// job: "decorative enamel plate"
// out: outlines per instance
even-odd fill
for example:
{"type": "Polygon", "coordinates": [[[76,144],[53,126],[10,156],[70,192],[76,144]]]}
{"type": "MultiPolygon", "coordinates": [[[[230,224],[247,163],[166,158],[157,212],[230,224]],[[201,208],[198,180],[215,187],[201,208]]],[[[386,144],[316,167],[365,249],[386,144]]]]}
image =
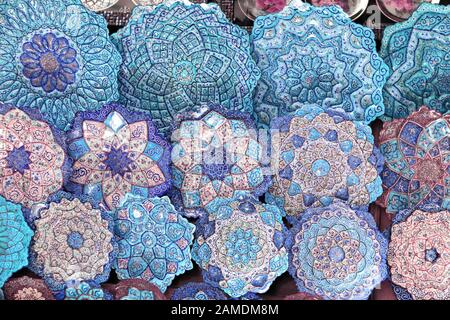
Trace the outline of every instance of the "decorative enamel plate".
{"type": "Polygon", "coordinates": [[[63,191],[50,198],[47,204],[40,208],[34,224],[35,234],[31,246],[29,268],[44,279],[49,287],[54,291],[60,291],[69,283],[84,281],[92,281],[96,283],[101,283],[108,280],[115,254],[116,245],[114,241],[113,227],[107,212],[96,206],[89,198],[76,197],[63,191]]]}
{"type": "Polygon", "coordinates": [[[450,209],[450,115],[444,116],[433,110],[423,107],[405,119],[399,119],[385,123],[379,138],[380,149],[386,161],[382,175],[383,187],[384,191],[382,197],[377,200],[378,204],[386,208],[387,213],[394,214],[400,210],[420,208],[430,210],[434,208],[450,209]]]}
{"type": "Polygon", "coordinates": [[[438,4],[440,3],[440,0],[376,0],[377,5],[381,12],[390,19],[397,22],[405,20],[410,17],[413,12],[418,8],[420,4],[424,2],[438,4]]]}
{"type": "Polygon", "coordinates": [[[389,244],[388,259],[394,290],[399,300],[450,300],[450,211],[431,212],[403,210],[395,216],[391,232],[391,239],[389,244]]]}
{"type": "Polygon", "coordinates": [[[358,300],[367,299],[375,287],[387,277],[387,266],[386,261],[387,241],[379,231],[371,214],[365,211],[353,210],[341,201],[324,208],[309,209],[303,215],[298,223],[290,231],[291,236],[290,241],[290,274],[296,280],[299,291],[320,296],[326,299],[335,300],[358,300]]]}
{"type": "Polygon", "coordinates": [[[292,114],[298,108],[297,103],[317,104],[326,109],[332,109],[348,113],[354,119],[369,123],[385,112],[382,97],[382,89],[387,77],[389,70],[377,53],[373,32],[367,28],[352,22],[338,6],[316,7],[306,4],[294,6],[288,6],[280,13],[256,18],[251,37],[253,44],[253,55],[262,74],[255,92],[255,110],[263,127],[267,127],[273,118],[292,114]]]}
{"type": "Polygon", "coordinates": [[[4,285],[5,295],[6,300],[55,300],[53,294],[43,280],[39,278],[34,278],[27,276],[22,276],[18,278],[12,278],[4,285]]]}
{"type": "Polygon", "coordinates": [[[171,182],[169,169],[170,157],[170,144],[158,135],[150,116],[137,112],[132,112],[117,104],[111,104],[104,106],[99,112],[86,112],[78,114],[68,135],[68,152],[73,161],[73,174],[66,187],[77,194],[86,194],[98,201],[105,203],[111,210],[119,206],[126,194],[130,193],[145,197],[149,197],[162,195],[169,189],[171,182]]]}
{"type": "Polygon", "coordinates": [[[172,295],[171,300],[228,300],[227,296],[220,289],[205,283],[198,283],[192,282],[184,285],[178,288],[174,291],[172,295]]]}
{"type": "Polygon", "coordinates": [[[97,285],[98,284],[87,282],[82,282],[69,286],[64,289],[63,300],[112,300],[111,294],[107,292],[97,285]]]}
{"type": "Polygon", "coordinates": [[[280,210],[275,206],[260,203],[252,198],[239,197],[232,199],[223,199],[216,202],[216,207],[210,210],[208,215],[201,217],[197,224],[198,229],[192,251],[193,260],[204,270],[203,275],[204,281],[221,289],[231,297],[238,298],[250,292],[257,293],[263,293],[267,291],[275,279],[286,271],[288,267],[288,259],[287,250],[284,246],[286,228],[283,224],[280,210]]]}
{"type": "Polygon", "coordinates": [[[20,205],[14,204],[8,201],[0,195],[0,288],[12,274],[28,264],[28,249],[33,233],[25,221],[20,205]]]}
{"type": "Polygon", "coordinates": [[[105,284],[104,286],[107,290],[113,294],[115,300],[166,300],[166,298],[156,285],[150,283],[146,280],[140,279],[129,279],[125,280],[121,280],[116,284],[105,284]]]}
{"type": "Polygon", "coordinates": [[[29,210],[33,205],[46,201],[48,197],[61,189],[70,174],[70,164],[66,155],[64,138],[63,134],[44,121],[37,110],[27,109],[22,110],[11,106],[0,104],[0,194],[9,200],[22,205],[29,210]]]}
{"type": "Polygon", "coordinates": [[[378,173],[382,171],[383,159],[375,145],[370,127],[360,122],[348,120],[345,115],[331,110],[325,111],[319,107],[312,105],[301,107],[293,116],[281,117],[272,122],[272,161],[275,162],[273,184],[266,196],[266,201],[271,204],[275,204],[284,209],[289,219],[294,219],[301,215],[304,210],[311,207],[327,206],[337,199],[347,201],[353,206],[366,206],[375,201],[382,193],[381,180],[378,173]]]}
{"type": "Polygon", "coordinates": [[[264,165],[263,152],[263,146],[258,142],[256,128],[254,122],[245,113],[227,111],[219,106],[212,104],[200,107],[198,111],[179,117],[177,128],[172,136],[173,143],[172,162],[172,171],[175,189],[171,193],[175,205],[189,217],[197,217],[202,214],[220,198],[230,198],[239,194],[250,193],[256,196],[261,196],[266,192],[271,182],[268,170],[269,161],[264,165]]]}
{"type": "Polygon", "coordinates": [[[450,6],[443,6],[424,3],[418,8],[406,22],[396,24],[386,28],[384,35],[380,54],[391,69],[392,73],[386,83],[383,94],[386,110],[383,119],[388,120],[395,118],[404,118],[424,105],[443,113],[450,111],[450,64],[449,60],[450,50],[450,6]]]}
{"type": "Polygon", "coordinates": [[[119,0],[81,0],[82,3],[88,8],[93,11],[100,11],[105,10],[115,5],[119,0]]]}
{"type": "Polygon", "coordinates": [[[79,0],[13,0],[7,2],[3,1],[0,5],[0,66],[0,101],[18,106],[39,109],[47,121],[66,131],[78,111],[97,110],[105,103],[119,99],[117,79],[121,57],[110,41],[105,19],[84,7],[79,0]]]}
{"type": "Polygon", "coordinates": [[[190,246],[193,240],[195,226],[191,224],[175,210],[168,197],[146,199],[128,194],[122,204],[115,212],[115,232],[119,247],[117,258],[114,267],[119,279],[125,279],[140,278],[148,281],[158,286],[160,290],[164,293],[175,277],[193,268],[191,260],[191,253],[190,246]]]}
{"type": "Polygon", "coordinates": [[[252,92],[260,75],[259,71],[250,55],[250,44],[248,34],[243,30],[229,22],[216,4],[202,5],[178,2],[168,5],[160,5],[139,15],[130,21],[124,30],[115,34],[113,38],[124,60],[119,76],[121,102],[128,108],[148,112],[164,134],[168,134],[174,116],[181,111],[188,111],[199,103],[216,102],[231,110],[241,110],[253,114],[252,92]]]}

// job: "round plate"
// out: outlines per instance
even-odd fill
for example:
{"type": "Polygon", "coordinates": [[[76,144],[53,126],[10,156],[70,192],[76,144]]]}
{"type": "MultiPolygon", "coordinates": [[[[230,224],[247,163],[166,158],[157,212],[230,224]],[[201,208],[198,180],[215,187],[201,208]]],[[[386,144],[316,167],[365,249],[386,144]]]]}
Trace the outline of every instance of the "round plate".
{"type": "Polygon", "coordinates": [[[385,0],[379,1],[381,0],[376,0],[377,6],[385,16],[392,20],[396,22],[400,22],[408,19],[411,15],[418,7],[421,3],[426,2],[435,4],[439,4],[441,0],[385,0]]]}

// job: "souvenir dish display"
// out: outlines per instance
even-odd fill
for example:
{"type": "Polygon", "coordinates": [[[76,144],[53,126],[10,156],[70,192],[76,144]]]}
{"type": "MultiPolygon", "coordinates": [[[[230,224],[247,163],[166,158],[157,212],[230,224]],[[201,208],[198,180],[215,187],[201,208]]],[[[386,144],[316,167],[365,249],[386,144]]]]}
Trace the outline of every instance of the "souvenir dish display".
{"type": "Polygon", "coordinates": [[[170,158],[170,144],[158,135],[157,131],[150,117],[142,113],[132,112],[117,104],[111,104],[104,106],[99,112],[86,112],[78,114],[70,131],[67,135],[68,152],[73,161],[73,174],[66,187],[77,194],[86,194],[98,201],[103,202],[111,210],[119,206],[126,194],[130,193],[145,197],[150,197],[162,195],[170,188],[171,180],[169,168],[170,158]]]}
{"type": "Polygon", "coordinates": [[[381,175],[384,189],[383,195],[377,200],[378,204],[386,208],[387,213],[394,214],[400,210],[420,208],[429,210],[438,209],[450,209],[450,115],[443,116],[439,112],[422,107],[405,119],[398,119],[385,123],[379,137],[380,150],[385,159],[385,166],[381,175]]]}
{"type": "Polygon", "coordinates": [[[272,162],[275,162],[273,184],[266,196],[266,201],[271,204],[275,204],[284,210],[290,220],[294,220],[300,216],[305,209],[313,207],[326,206],[339,199],[346,201],[353,206],[366,206],[375,201],[382,192],[380,174],[383,164],[383,158],[375,146],[370,127],[361,122],[351,121],[345,115],[331,110],[325,111],[320,107],[312,105],[305,105],[292,116],[281,117],[273,121],[271,146],[272,162]]]}
{"type": "Polygon", "coordinates": [[[93,11],[100,11],[105,10],[115,5],[120,0],[81,0],[82,3],[89,9],[93,11]]]}
{"type": "Polygon", "coordinates": [[[257,197],[263,195],[267,190],[271,182],[268,165],[264,163],[263,154],[263,145],[258,142],[256,128],[254,123],[249,116],[237,111],[228,111],[214,104],[209,104],[208,106],[204,105],[193,112],[178,117],[178,124],[172,136],[173,145],[172,160],[172,170],[174,190],[170,193],[177,208],[189,217],[197,217],[206,212],[220,198],[231,198],[238,195],[250,193],[257,197]]]}
{"type": "Polygon", "coordinates": [[[119,247],[117,257],[113,266],[119,279],[141,278],[155,284],[164,293],[175,277],[193,268],[191,260],[191,247],[195,226],[190,223],[175,210],[168,197],[147,199],[127,194],[122,204],[114,212],[115,233],[119,247]]]}
{"type": "Polygon", "coordinates": [[[367,299],[375,287],[387,277],[386,253],[388,242],[378,230],[375,221],[369,212],[350,209],[343,201],[323,208],[308,209],[290,231],[290,237],[287,242],[290,247],[290,265],[289,272],[296,281],[299,291],[320,296],[325,299],[340,300],[360,300],[367,299]]]}
{"type": "Polygon", "coordinates": [[[61,291],[68,283],[88,281],[99,284],[108,280],[112,263],[115,259],[116,244],[114,238],[112,222],[107,212],[86,197],[76,197],[69,193],[61,192],[49,198],[47,203],[39,210],[34,223],[35,233],[31,244],[29,268],[43,278],[52,291],[61,291]]]}
{"type": "Polygon", "coordinates": [[[111,294],[107,292],[100,287],[96,284],[88,282],[79,282],[65,288],[64,293],[63,300],[112,300],[111,294]]]}
{"type": "Polygon", "coordinates": [[[42,279],[26,276],[22,276],[17,278],[12,278],[6,282],[4,286],[5,294],[5,298],[8,300],[56,300],[52,292],[45,283],[42,279]]]}
{"type": "Polygon", "coordinates": [[[255,109],[262,127],[267,127],[274,118],[294,113],[297,108],[297,103],[310,104],[317,104],[324,108],[348,113],[352,119],[369,123],[385,112],[382,97],[382,89],[390,70],[377,53],[373,32],[367,28],[352,22],[338,6],[315,7],[305,4],[296,6],[288,6],[278,14],[258,17],[255,21],[251,36],[253,44],[253,55],[261,72],[261,77],[255,90],[255,109]]]}
{"type": "Polygon", "coordinates": [[[167,135],[174,117],[179,111],[186,111],[201,103],[214,102],[222,104],[225,108],[253,113],[252,92],[260,75],[259,70],[250,55],[250,44],[248,34],[243,30],[229,22],[216,4],[200,5],[181,2],[175,2],[169,5],[160,5],[139,15],[137,19],[132,18],[124,30],[113,35],[114,42],[121,53],[124,61],[119,76],[120,101],[128,108],[148,112],[161,132],[167,135]]]}
{"type": "Polygon", "coordinates": [[[409,18],[414,11],[418,8],[420,4],[426,2],[428,3],[439,4],[441,0],[380,0],[376,0],[377,5],[381,12],[390,19],[397,22],[405,20],[409,18]]]}
{"type": "Polygon", "coordinates": [[[97,110],[105,103],[119,99],[117,78],[121,57],[109,39],[106,22],[103,17],[92,12],[83,6],[79,0],[41,0],[37,1],[21,0],[14,0],[0,3],[0,36],[2,40],[0,48],[0,101],[20,107],[39,109],[46,120],[60,129],[67,130],[77,111],[97,110]]]}
{"type": "Polygon", "coordinates": [[[218,288],[212,286],[205,283],[190,282],[178,288],[174,291],[172,295],[171,300],[228,300],[227,296],[223,292],[223,291],[218,288]]]}
{"type": "Polygon", "coordinates": [[[166,298],[156,285],[150,283],[146,280],[140,279],[129,279],[125,280],[121,280],[116,284],[106,284],[103,286],[108,292],[112,293],[115,300],[166,300],[166,298]]]}
{"type": "Polygon", "coordinates": [[[8,201],[0,195],[0,289],[12,274],[28,264],[28,254],[30,242],[33,235],[33,233],[25,221],[20,205],[14,204],[8,201]]]}
{"type": "Polygon", "coordinates": [[[239,197],[232,199],[222,199],[217,201],[215,208],[211,208],[207,215],[201,217],[197,223],[196,239],[192,249],[192,256],[194,260],[203,270],[203,277],[205,282],[221,289],[234,299],[250,293],[263,293],[267,291],[275,279],[286,271],[288,267],[288,254],[284,245],[286,228],[283,224],[281,212],[277,207],[261,203],[250,197],[239,197]]]}
{"type": "Polygon", "coordinates": [[[449,71],[450,65],[448,57],[450,53],[450,38],[448,30],[450,23],[450,6],[435,5],[424,3],[417,9],[407,21],[386,28],[383,39],[380,54],[392,71],[387,81],[383,92],[385,107],[385,114],[382,120],[390,120],[394,118],[404,118],[425,105],[444,114],[450,110],[450,90],[449,71]]]}
{"type": "Polygon", "coordinates": [[[0,103],[0,194],[8,200],[20,204],[28,209],[34,205],[46,201],[48,197],[61,189],[70,174],[70,164],[66,155],[64,137],[61,132],[45,122],[37,110],[16,107],[0,103]]]}
{"type": "Polygon", "coordinates": [[[395,294],[401,300],[450,300],[450,212],[446,210],[432,213],[419,210],[402,210],[395,216],[391,230],[388,254],[388,261],[395,294]]]}

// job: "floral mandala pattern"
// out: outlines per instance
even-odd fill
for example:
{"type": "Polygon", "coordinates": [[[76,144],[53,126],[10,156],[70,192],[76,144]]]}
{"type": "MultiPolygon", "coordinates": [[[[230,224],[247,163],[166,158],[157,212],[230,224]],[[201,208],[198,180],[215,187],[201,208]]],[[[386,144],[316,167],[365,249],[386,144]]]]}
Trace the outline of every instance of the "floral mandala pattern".
{"type": "Polygon", "coordinates": [[[339,300],[354,300],[367,299],[372,291],[387,275],[386,255],[387,247],[387,241],[377,229],[374,219],[367,211],[355,211],[343,203],[339,202],[324,208],[308,209],[290,232],[291,236],[288,242],[291,247],[290,256],[290,273],[296,281],[299,291],[320,296],[326,299],[339,300]]]}
{"type": "Polygon", "coordinates": [[[450,300],[450,211],[443,211],[431,213],[418,210],[403,210],[394,217],[388,253],[388,263],[390,267],[391,279],[395,286],[399,286],[395,291],[400,300],[404,299],[425,300],[450,300]],[[406,290],[407,298],[401,289],[406,290]]]}
{"type": "Polygon", "coordinates": [[[119,247],[118,254],[114,266],[119,279],[141,278],[158,286],[164,293],[175,277],[192,268],[190,244],[192,243],[195,227],[184,218],[178,214],[168,197],[145,199],[128,194],[122,204],[115,212],[115,233],[119,247]]]}
{"type": "Polygon", "coordinates": [[[170,144],[158,135],[150,117],[140,113],[128,111],[120,105],[111,104],[105,106],[99,111],[94,113],[90,112],[78,114],[72,129],[68,135],[68,149],[69,155],[74,161],[72,178],[67,188],[78,194],[86,194],[98,201],[102,201],[111,209],[118,207],[128,192],[145,197],[150,197],[163,194],[168,190],[171,183],[169,170],[170,154],[170,144]]]}
{"type": "Polygon", "coordinates": [[[249,292],[258,293],[263,293],[267,291],[274,280],[288,269],[288,260],[287,251],[284,245],[286,229],[283,224],[281,212],[277,207],[260,203],[252,198],[239,197],[234,199],[217,199],[215,207],[211,209],[208,216],[201,217],[197,225],[198,230],[192,251],[193,260],[204,270],[203,277],[206,283],[218,287],[233,298],[241,297],[249,292]]]}
{"type": "Polygon", "coordinates": [[[393,71],[386,83],[383,94],[386,108],[384,120],[390,120],[394,118],[404,118],[424,105],[445,114],[450,108],[450,6],[438,5],[423,3],[406,22],[396,24],[385,29],[380,55],[393,71]]]}
{"type": "Polygon", "coordinates": [[[198,283],[193,282],[185,284],[181,287],[176,289],[173,294],[170,300],[196,300],[200,301],[211,300],[228,300],[226,295],[219,289],[211,286],[205,283],[198,283]]]}
{"type": "Polygon", "coordinates": [[[166,297],[164,295],[156,285],[150,283],[146,280],[140,279],[129,279],[125,280],[121,280],[116,284],[107,284],[103,286],[110,292],[113,294],[115,300],[166,300],[166,297]]]}
{"type": "Polygon", "coordinates": [[[382,88],[390,71],[376,52],[376,45],[372,31],[366,27],[353,23],[339,7],[316,7],[305,4],[296,6],[288,6],[278,14],[257,17],[251,36],[253,43],[253,55],[262,74],[255,91],[255,109],[262,127],[268,127],[272,119],[294,113],[297,108],[296,104],[315,103],[326,109],[331,109],[348,113],[351,118],[369,123],[385,112],[382,97],[382,88]]]}
{"type": "Polygon", "coordinates": [[[266,171],[268,166],[263,163],[263,146],[258,142],[256,134],[256,127],[250,118],[239,112],[230,112],[210,103],[208,107],[204,106],[199,111],[180,117],[177,128],[173,135],[172,169],[175,191],[171,192],[175,205],[188,216],[197,217],[206,212],[217,197],[222,198],[228,198],[245,193],[251,193],[256,196],[260,196],[266,192],[271,181],[270,177],[266,171]]]}
{"type": "Polygon", "coordinates": [[[360,122],[352,122],[343,115],[332,111],[326,111],[316,106],[312,105],[302,107],[292,116],[278,118],[272,124],[272,130],[277,131],[272,136],[272,156],[277,164],[273,185],[266,195],[266,201],[271,204],[275,204],[283,208],[290,220],[297,217],[306,209],[312,207],[327,206],[337,199],[348,201],[353,206],[365,206],[374,201],[382,193],[381,180],[378,174],[382,169],[383,160],[378,150],[374,145],[374,140],[369,127],[360,122]]]}
{"type": "Polygon", "coordinates": [[[216,4],[201,5],[178,2],[160,5],[152,10],[139,10],[139,14],[135,14],[124,30],[120,31],[112,37],[125,62],[122,66],[119,77],[121,102],[128,108],[150,113],[158,128],[167,136],[173,119],[179,111],[187,111],[201,103],[216,102],[228,109],[245,111],[253,115],[252,92],[260,75],[259,71],[250,55],[250,45],[249,38],[245,31],[230,23],[216,4]]]}
{"type": "Polygon", "coordinates": [[[12,274],[28,264],[28,249],[33,233],[26,223],[20,206],[12,203],[0,196],[0,288],[12,274]]]}
{"type": "Polygon", "coordinates": [[[105,19],[88,10],[77,0],[43,0],[39,1],[15,0],[0,4],[0,37],[3,41],[0,50],[0,66],[2,70],[0,77],[0,101],[22,107],[28,107],[40,110],[46,120],[60,129],[67,130],[76,113],[85,110],[97,110],[104,104],[118,99],[118,89],[117,76],[121,59],[119,54],[110,40],[105,19]]]}
{"type": "Polygon", "coordinates": [[[46,201],[49,196],[62,188],[66,177],[70,171],[70,166],[64,148],[64,140],[60,132],[51,128],[48,124],[43,121],[41,116],[32,110],[23,110],[10,106],[0,104],[0,194],[9,200],[29,208],[36,204],[46,201]]]}
{"type": "Polygon", "coordinates": [[[382,197],[377,200],[378,204],[386,208],[387,213],[394,214],[400,210],[420,208],[430,210],[437,208],[450,209],[450,115],[443,116],[439,113],[426,107],[422,107],[405,119],[399,119],[385,123],[379,139],[380,149],[386,161],[382,175],[383,187],[384,191],[382,197]]]}
{"type": "Polygon", "coordinates": [[[30,254],[31,260],[29,268],[42,277],[53,291],[62,290],[65,284],[77,281],[85,281],[104,282],[108,279],[111,268],[111,264],[114,259],[114,251],[115,245],[111,222],[103,209],[98,208],[86,199],[80,199],[66,193],[61,192],[50,199],[48,205],[40,209],[38,218],[34,221],[35,231],[30,254]]]}
{"type": "Polygon", "coordinates": [[[22,276],[22,277],[10,279],[4,286],[6,300],[55,300],[54,296],[48,287],[42,279],[37,278],[33,278],[26,276],[22,276]]]}
{"type": "Polygon", "coordinates": [[[72,286],[65,288],[64,295],[64,300],[112,300],[111,295],[103,290],[103,289],[86,282],[82,282],[72,286]]]}

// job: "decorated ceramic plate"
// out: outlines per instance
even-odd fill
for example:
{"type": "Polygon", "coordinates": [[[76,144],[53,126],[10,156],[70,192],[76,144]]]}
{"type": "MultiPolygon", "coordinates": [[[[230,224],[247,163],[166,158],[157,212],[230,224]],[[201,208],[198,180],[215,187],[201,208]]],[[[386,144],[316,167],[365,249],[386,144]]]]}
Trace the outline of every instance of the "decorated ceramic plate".
{"type": "Polygon", "coordinates": [[[212,286],[205,283],[198,283],[192,282],[184,285],[174,290],[172,295],[171,300],[228,300],[227,296],[225,295],[223,291],[218,288],[212,286]]]}
{"type": "Polygon", "coordinates": [[[403,210],[395,216],[391,230],[388,254],[388,262],[395,293],[400,300],[450,300],[450,211],[428,212],[420,210],[403,210]]]}
{"type": "Polygon", "coordinates": [[[113,266],[120,280],[138,278],[143,279],[156,285],[164,293],[175,277],[193,268],[191,260],[191,251],[190,246],[193,240],[195,226],[190,223],[175,210],[168,197],[156,198],[144,198],[127,194],[120,207],[116,209],[114,214],[115,224],[115,233],[119,247],[117,257],[113,266]]]}
{"type": "Polygon", "coordinates": [[[266,201],[271,204],[276,204],[286,212],[289,220],[298,218],[306,208],[326,206],[337,200],[347,201],[353,206],[367,206],[376,200],[378,196],[382,194],[381,180],[379,176],[383,165],[383,159],[379,151],[374,145],[374,140],[370,127],[361,122],[352,121],[344,114],[338,113],[331,110],[325,111],[320,107],[312,105],[305,105],[292,116],[280,117],[273,121],[271,129],[272,133],[271,150],[274,174],[273,184],[266,196],[266,201]]]}
{"type": "Polygon", "coordinates": [[[0,288],[7,281],[12,274],[28,264],[28,255],[30,242],[33,235],[32,231],[27,224],[24,218],[22,210],[20,205],[14,204],[8,201],[0,195],[0,288]]]}
{"type": "Polygon", "coordinates": [[[174,189],[171,193],[175,205],[189,217],[197,217],[204,213],[213,205],[217,198],[229,198],[242,194],[249,193],[257,197],[263,195],[267,190],[271,181],[268,169],[269,161],[263,158],[263,145],[258,142],[255,124],[248,115],[235,111],[228,111],[215,104],[203,105],[194,112],[177,117],[177,125],[172,137],[173,144],[172,161],[172,170],[174,189]]]}
{"type": "Polygon", "coordinates": [[[380,150],[385,159],[384,169],[381,175],[383,183],[383,195],[377,200],[378,204],[386,208],[387,213],[394,214],[400,210],[420,208],[430,210],[434,208],[441,209],[450,209],[450,115],[444,116],[437,112],[426,107],[422,107],[405,119],[398,119],[385,123],[379,137],[380,150]]]}
{"type": "Polygon", "coordinates": [[[407,21],[386,28],[383,39],[380,54],[392,71],[385,85],[383,94],[386,111],[383,120],[390,120],[394,118],[404,118],[425,105],[444,114],[450,110],[450,64],[449,60],[450,50],[450,6],[436,5],[425,3],[419,7],[407,21]]]}
{"type": "Polygon", "coordinates": [[[52,291],[58,292],[62,291],[71,284],[86,281],[99,284],[108,280],[112,263],[115,258],[116,245],[113,232],[113,226],[109,214],[87,197],[77,197],[65,192],[60,192],[50,198],[46,204],[40,207],[33,224],[35,232],[31,245],[30,254],[30,269],[43,278],[52,291]]]}
{"type": "Polygon", "coordinates": [[[336,300],[360,300],[367,299],[376,286],[387,277],[387,266],[386,261],[387,241],[379,231],[371,214],[365,211],[353,210],[344,203],[340,202],[324,208],[308,209],[297,224],[290,231],[291,236],[288,241],[290,248],[290,274],[296,280],[299,291],[320,296],[325,299],[336,300]]]}
{"type": "Polygon", "coordinates": [[[277,207],[260,203],[255,199],[248,197],[240,197],[232,199],[223,199],[216,202],[215,208],[211,208],[208,215],[201,217],[197,224],[196,238],[192,250],[193,259],[203,270],[203,277],[206,282],[221,289],[231,297],[236,298],[243,296],[249,293],[263,293],[267,291],[275,279],[286,271],[288,267],[288,260],[287,251],[284,245],[286,228],[283,224],[281,212],[277,207]]]}
{"type": "Polygon", "coordinates": [[[0,101],[20,107],[28,107],[40,110],[46,120],[60,129],[67,130],[77,111],[98,110],[103,104],[119,99],[117,78],[121,57],[110,40],[105,19],[84,7],[79,0],[43,0],[39,1],[15,0],[0,3],[0,39],[2,39],[0,49],[0,101]]]}
{"type": "Polygon", "coordinates": [[[90,282],[80,282],[67,286],[64,290],[64,292],[60,295],[58,300],[112,300],[113,298],[111,294],[105,290],[101,288],[98,284],[90,282]]]}
{"type": "Polygon", "coordinates": [[[45,283],[42,279],[33,277],[26,276],[22,276],[17,278],[12,278],[4,285],[5,295],[6,300],[56,300],[52,292],[45,283]]]}
{"type": "Polygon", "coordinates": [[[129,279],[125,280],[121,280],[115,284],[106,284],[102,286],[109,292],[113,294],[115,300],[166,300],[166,298],[156,285],[152,284],[145,280],[141,279],[129,279]]]}
{"type": "Polygon", "coordinates": [[[428,3],[439,4],[441,0],[377,0],[376,2],[378,7],[383,13],[386,16],[390,19],[397,22],[403,21],[409,18],[414,11],[418,8],[420,4],[426,2],[428,3]]]}
{"type": "Polygon", "coordinates": [[[201,103],[213,102],[218,103],[231,110],[241,110],[253,114],[252,92],[260,75],[259,70],[250,55],[250,43],[248,35],[245,31],[230,23],[216,4],[200,5],[177,1],[169,5],[160,5],[131,19],[125,29],[114,35],[114,41],[124,60],[119,76],[120,101],[128,108],[149,113],[162,133],[167,134],[176,114],[182,111],[187,111],[201,103]]]}
{"type": "Polygon", "coordinates": [[[253,44],[253,55],[262,74],[255,91],[255,109],[262,127],[267,127],[274,118],[294,113],[298,107],[297,103],[316,104],[324,108],[348,113],[351,118],[369,123],[385,112],[382,97],[382,89],[390,70],[377,54],[373,31],[367,28],[352,22],[338,6],[316,7],[305,4],[301,6],[287,6],[282,12],[272,15],[257,17],[251,36],[253,44]]]}

